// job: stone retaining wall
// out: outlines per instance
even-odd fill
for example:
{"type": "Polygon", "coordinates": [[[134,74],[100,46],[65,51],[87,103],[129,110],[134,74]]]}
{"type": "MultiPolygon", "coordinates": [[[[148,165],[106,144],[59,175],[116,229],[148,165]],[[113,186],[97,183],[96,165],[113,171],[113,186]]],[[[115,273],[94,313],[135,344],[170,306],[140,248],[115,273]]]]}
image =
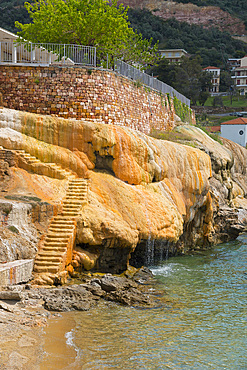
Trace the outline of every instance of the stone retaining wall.
{"type": "Polygon", "coordinates": [[[18,284],[22,282],[27,282],[31,279],[32,275],[33,265],[33,259],[30,259],[26,260],[18,260],[11,262],[0,264],[0,286],[6,286],[11,285],[18,284]]]}
{"type": "Polygon", "coordinates": [[[97,69],[91,69],[84,67],[71,67],[9,66],[0,65],[0,92],[3,96],[3,105],[8,108],[43,114],[54,114],[66,118],[84,119],[125,126],[148,133],[153,129],[166,130],[174,127],[174,112],[173,101],[165,96],[139,83],[118,75],[114,72],[97,69]]]}

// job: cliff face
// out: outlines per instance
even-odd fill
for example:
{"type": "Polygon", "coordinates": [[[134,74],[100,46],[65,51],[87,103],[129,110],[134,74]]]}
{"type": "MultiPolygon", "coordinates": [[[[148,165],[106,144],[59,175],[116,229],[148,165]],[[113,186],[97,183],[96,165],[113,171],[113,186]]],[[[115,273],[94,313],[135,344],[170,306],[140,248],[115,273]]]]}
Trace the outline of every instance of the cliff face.
{"type": "Polygon", "coordinates": [[[146,9],[150,10],[154,15],[159,16],[165,20],[171,18],[175,18],[179,21],[183,21],[192,24],[202,25],[206,28],[213,27],[217,27],[221,30],[227,31],[232,34],[237,34],[241,35],[245,33],[245,27],[244,22],[237,18],[231,15],[227,12],[222,10],[218,7],[209,6],[205,7],[198,7],[197,5],[189,3],[187,4],[178,3],[171,1],[149,0],[124,0],[122,3],[129,6],[133,8],[137,8],[146,9]]]}
{"type": "MultiPolygon", "coordinates": [[[[53,162],[80,177],[89,178],[88,203],[82,209],[77,221],[76,249],[73,266],[77,268],[80,263],[87,269],[95,268],[102,271],[121,272],[126,268],[130,257],[132,264],[138,266],[144,263],[152,263],[155,259],[177,252],[185,252],[191,249],[209,246],[216,241],[216,228],[215,217],[220,201],[210,187],[212,172],[224,191],[224,204],[232,199],[232,180],[233,154],[199,130],[190,126],[180,126],[179,130],[185,130],[187,135],[195,138],[200,150],[193,147],[167,141],[154,139],[142,133],[127,128],[84,121],[67,120],[49,116],[43,117],[34,114],[0,109],[0,145],[10,150],[21,149],[35,157],[39,161],[37,166],[32,167],[34,173],[53,162]]],[[[20,188],[11,186],[11,179],[7,188],[7,194],[19,193],[39,196],[42,201],[48,201],[59,209],[59,201],[63,198],[68,181],[55,179],[43,175],[31,174],[17,167],[10,167],[10,177],[19,176],[22,180],[20,188]],[[38,178],[43,186],[37,186],[38,178]]],[[[235,167],[245,176],[244,169],[240,169],[241,165],[236,163],[235,167]]]]}

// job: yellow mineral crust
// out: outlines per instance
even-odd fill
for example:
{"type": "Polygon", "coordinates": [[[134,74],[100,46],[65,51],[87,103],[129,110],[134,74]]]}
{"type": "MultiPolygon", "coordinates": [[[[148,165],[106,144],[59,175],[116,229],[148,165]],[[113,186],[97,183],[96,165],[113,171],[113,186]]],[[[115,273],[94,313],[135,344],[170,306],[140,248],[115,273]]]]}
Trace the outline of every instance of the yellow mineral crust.
{"type": "Polygon", "coordinates": [[[110,247],[131,247],[133,250],[139,241],[150,238],[163,239],[176,242],[183,232],[184,221],[191,222],[201,207],[205,206],[210,215],[211,203],[208,195],[209,187],[209,179],[211,175],[211,162],[209,156],[200,150],[187,146],[167,141],[154,139],[142,133],[123,127],[102,124],[95,122],[68,120],[50,116],[42,116],[29,113],[15,111],[4,108],[0,110],[0,144],[10,149],[23,149],[44,162],[52,162],[57,163],[66,169],[70,169],[80,177],[89,176],[89,192],[88,197],[89,203],[84,208],[78,221],[77,242],[98,246],[102,245],[110,247]]]}

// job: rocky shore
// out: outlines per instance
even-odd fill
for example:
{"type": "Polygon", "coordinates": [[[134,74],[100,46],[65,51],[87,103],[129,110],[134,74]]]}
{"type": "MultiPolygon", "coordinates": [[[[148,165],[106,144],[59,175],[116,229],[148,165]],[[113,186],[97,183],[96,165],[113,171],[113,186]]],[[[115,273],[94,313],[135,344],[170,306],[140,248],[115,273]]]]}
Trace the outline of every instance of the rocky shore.
{"type": "Polygon", "coordinates": [[[152,272],[146,268],[141,268],[130,278],[126,276],[114,276],[110,274],[89,276],[90,275],[81,275],[80,279],[70,281],[68,285],[56,287],[34,287],[29,284],[24,284],[8,287],[0,291],[0,369],[35,369],[42,360],[43,356],[44,335],[43,328],[49,325],[49,319],[60,316],[59,312],[74,311],[86,311],[98,304],[102,300],[125,305],[129,305],[137,307],[154,307],[160,304],[158,293],[153,290],[152,285],[152,272]]]}

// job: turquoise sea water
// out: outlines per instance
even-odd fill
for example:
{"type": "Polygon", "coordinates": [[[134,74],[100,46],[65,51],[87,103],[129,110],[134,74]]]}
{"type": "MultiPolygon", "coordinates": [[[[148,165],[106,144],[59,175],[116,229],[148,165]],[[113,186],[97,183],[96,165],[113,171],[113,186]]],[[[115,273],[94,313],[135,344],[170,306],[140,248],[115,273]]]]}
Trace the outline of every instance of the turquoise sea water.
{"type": "MultiPolygon", "coordinates": [[[[64,315],[62,320],[66,320],[66,350],[56,350],[56,356],[46,347],[47,356],[42,368],[57,369],[195,369],[247,369],[247,317],[246,312],[247,294],[247,235],[242,235],[236,241],[219,245],[210,251],[186,257],[175,257],[151,267],[155,277],[155,288],[165,292],[161,305],[153,309],[139,309],[112,304],[108,305],[104,303],[87,312],[77,312],[64,315]]],[[[53,342],[57,342],[54,335],[53,342]]]]}

